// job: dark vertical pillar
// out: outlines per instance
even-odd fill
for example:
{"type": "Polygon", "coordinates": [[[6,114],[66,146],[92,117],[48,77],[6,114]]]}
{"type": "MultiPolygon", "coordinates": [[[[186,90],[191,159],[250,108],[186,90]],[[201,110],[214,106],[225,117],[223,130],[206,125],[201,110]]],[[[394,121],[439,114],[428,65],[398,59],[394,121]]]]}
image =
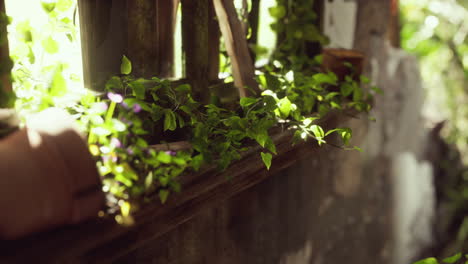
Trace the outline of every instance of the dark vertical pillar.
{"type": "Polygon", "coordinates": [[[220,65],[220,35],[221,35],[218,22],[217,23],[214,7],[210,0],[209,13],[209,20],[208,24],[209,36],[209,47],[210,45],[209,54],[209,72],[208,76],[210,81],[214,81],[218,80],[219,71],[220,65]]]}
{"type": "Polygon", "coordinates": [[[5,5],[4,0],[0,0],[0,82],[1,80],[0,94],[11,92],[12,88],[10,74],[12,63],[9,54],[8,42],[7,31],[8,18],[5,12],[5,5]]]}
{"type": "Polygon", "coordinates": [[[156,15],[158,23],[157,24],[157,28],[158,36],[156,44],[158,52],[157,69],[161,77],[172,77],[174,74],[174,56],[175,28],[177,15],[177,11],[179,4],[180,0],[157,0],[156,5],[157,14],[156,15]]]}
{"type": "Polygon", "coordinates": [[[127,30],[126,47],[127,55],[133,63],[133,75],[148,77],[153,76],[159,73],[158,52],[157,44],[159,39],[158,36],[157,14],[156,1],[152,0],[127,0],[127,9],[122,9],[121,12],[126,12],[127,20],[127,30]]]}
{"type": "MultiPolygon", "coordinates": [[[[323,33],[323,27],[324,23],[323,19],[324,15],[324,1],[327,1],[325,0],[314,0],[313,3],[313,11],[317,16],[317,18],[315,24],[319,31],[323,33]]],[[[306,42],[305,45],[306,46],[305,50],[307,55],[312,58],[313,57],[321,53],[322,46],[321,43],[317,42],[306,42]]]]}
{"type": "Polygon", "coordinates": [[[186,77],[192,86],[195,98],[205,103],[209,101],[210,95],[208,88],[210,79],[217,79],[217,74],[219,70],[219,35],[216,21],[214,21],[214,14],[212,4],[210,0],[182,0],[182,30],[183,48],[185,56],[185,73],[186,77]]]}
{"type": "MultiPolygon", "coordinates": [[[[251,30],[252,31],[249,39],[248,40],[249,45],[257,45],[258,41],[259,20],[260,4],[260,0],[252,0],[251,2],[252,6],[251,10],[249,14],[248,20],[251,30]]],[[[251,56],[255,64],[256,54],[251,50],[251,56]]]]}
{"type": "Polygon", "coordinates": [[[149,77],[153,76],[164,77],[172,77],[173,65],[175,18],[178,0],[108,0],[104,1],[94,0],[78,0],[80,14],[85,86],[94,90],[102,90],[105,82],[109,77],[120,73],[120,64],[122,56],[126,55],[132,62],[133,70],[132,75],[139,77],[149,77]]]}
{"type": "Polygon", "coordinates": [[[110,0],[106,1],[90,0],[78,0],[80,20],[83,66],[84,79],[85,87],[102,92],[106,80],[111,76],[120,73],[120,61],[125,52],[125,48],[126,24],[124,10],[126,10],[126,0],[110,0]]]}
{"type": "Polygon", "coordinates": [[[391,2],[390,17],[389,24],[387,32],[389,40],[393,47],[399,48],[401,46],[400,31],[400,27],[399,6],[399,0],[390,0],[391,2]]]}

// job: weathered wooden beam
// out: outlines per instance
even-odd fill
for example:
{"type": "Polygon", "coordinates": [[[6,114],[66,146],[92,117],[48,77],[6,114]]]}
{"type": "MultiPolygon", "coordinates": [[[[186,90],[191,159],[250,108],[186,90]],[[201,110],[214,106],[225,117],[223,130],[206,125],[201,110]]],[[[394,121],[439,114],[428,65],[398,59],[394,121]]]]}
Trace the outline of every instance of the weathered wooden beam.
{"type": "MultiPolygon", "coordinates": [[[[210,208],[259,183],[274,174],[292,165],[300,159],[329,147],[327,146],[320,147],[313,141],[291,145],[292,132],[279,130],[272,136],[276,145],[278,154],[274,156],[273,166],[267,171],[259,156],[260,147],[255,147],[244,153],[241,160],[234,162],[225,172],[220,172],[213,167],[207,169],[199,173],[182,176],[180,180],[183,190],[180,194],[174,194],[164,206],[156,201],[141,209],[135,216],[135,225],[130,227],[119,226],[111,218],[101,219],[78,226],[67,227],[62,229],[40,234],[18,241],[0,241],[0,263],[29,263],[33,260],[37,263],[110,263],[139,247],[163,235],[178,226],[188,221],[203,210],[210,208]]],[[[325,128],[334,127],[349,118],[332,113],[319,124],[325,128]]]]}
{"type": "Polygon", "coordinates": [[[231,60],[233,77],[235,85],[238,89],[240,97],[245,97],[251,95],[250,89],[255,93],[259,93],[258,85],[255,80],[255,70],[253,62],[250,56],[247,42],[241,23],[238,18],[236,10],[234,5],[233,0],[213,0],[214,5],[223,38],[224,38],[226,48],[231,60]],[[250,90],[246,89],[247,86],[250,90]]]}

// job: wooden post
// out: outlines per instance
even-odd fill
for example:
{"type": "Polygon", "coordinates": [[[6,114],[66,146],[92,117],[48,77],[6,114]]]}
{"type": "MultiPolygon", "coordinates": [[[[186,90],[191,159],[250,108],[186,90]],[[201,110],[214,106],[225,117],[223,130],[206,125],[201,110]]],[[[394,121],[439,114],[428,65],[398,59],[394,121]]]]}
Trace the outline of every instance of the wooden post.
{"type": "Polygon", "coordinates": [[[94,90],[102,90],[105,82],[110,76],[120,74],[120,65],[122,56],[126,55],[132,62],[132,75],[139,77],[147,77],[156,76],[165,78],[173,75],[175,17],[179,0],[108,0],[104,1],[94,0],[78,0],[80,14],[85,86],[94,90]]]}
{"type": "MultiPolygon", "coordinates": [[[[317,14],[317,18],[315,24],[320,32],[323,32],[324,20],[323,22],[324,10],[324,0],[317,0],[313,1],[313,11],[317,14]]],[[[306,42],[305,44],[306,48],[305,50],[308,57],[312,58],[321,53],[322,47],[321,48],[321,43],[317,42],[306,42]]]]}
{"type": "Polygon", "coordinates": [[[192,87],[195,98],[204,103],[208,103],[210,98],[210,93],[208,89],[210,81],[218,79],[219,65],[219,32],[217,24],[214,18],[214,10],[209,0],[182,0],[182,30],[183,48],[185,55],[185,74],[192,87]]]}
{"type": "Polygon", "coordinates": [[[159,38],[158,33],[156,1],[142,0],[128,0],[126,10],[121,10],[126,13],[127,19],[127,30],[126,47],[127,55],[133,63],[133,75],[140,76],[149,77],[158,73],[158,58],[158,51],[157,46],[159,38]]]}
{"type": "Polygon", "coordinates": [[[216,13],[219,22],[222,35],[224,39],[227,51],[231,60],[233,74],[235,86],[238,88],[240,97],[245,97],[251,95],[250,91],[245,88],[248,87],[255,92],[259,94],[258,85],[255,80],[255,70],[254,65],[250,56],[247,41],[240,22],[237,16],[237,13],[234,5],[233,0],[213,0],[216,13]]]}
{"type": "Polygon", "coordinates": [[[220,38],[221,34],[218,22],[217,21],[213,3],[210,0],[209,9],[209,23],[208,27],[209,33],[209,44],[210,48],[209,55],[209,74],[208,74],[210,82],[214,82],[219,79],[220,63],[220,38]]]}
{"type": "Polygon", "coordinates": [[[5,11],[5,5],[4,0],[0,0],[0,73],[1,89],[3,89],[2,93],[8,93],[12,91],[12,87],[10,73],[12,64],[11,60],[9,56],[9,52],[7,32],[7,17],[5,11]]]}
{"type": "MultiPolygon", "coordinates": [[[[258,40],[259,20],[260,4],[260,0],[252,0],[252,7],[248,17],[248,21],[251,29],[252,31],[250,38],[248,40],[249,45],[256,45],[258,44],[258,40]]],[[[254,63],[255,63],[256,57],[256,56],[255,52],[251,49],[251,56],[254,63]]]]}
{"type": "Polygon", "coordinates": [[[172,77],[174,74],[174,53],[175,31],[176,20],[177,16],[177,12],[180,0],[160,0],[156,2],[157,18],[157,30],[158,34],[157,38],[156,46],[158,54],[157,67],[157,71],[159,72],[159,76],[164,77],[172,77]]]}
{"type": "Polygon", "coordinates": [[[93,0],[78,0],[78,4],[79,10],[82,48],[83,68],[85,87],[98,91],[103,91],[105,83],[109,77],[120,73],[120,66],[121,58],[125,53],[125,39],[126,31],[124,15],[122,13],[126,8],[125,0],[109,0],[105,1],[93,0]]]}
{"type": "Polygon", "coordinates": [[[400,26],[399,5],[399,0],[390,0],[391,2],[390,16],[388,28],[387,33],[388,38],[393,47],[399,48],[401,47],[400,30],[400,26]]]}

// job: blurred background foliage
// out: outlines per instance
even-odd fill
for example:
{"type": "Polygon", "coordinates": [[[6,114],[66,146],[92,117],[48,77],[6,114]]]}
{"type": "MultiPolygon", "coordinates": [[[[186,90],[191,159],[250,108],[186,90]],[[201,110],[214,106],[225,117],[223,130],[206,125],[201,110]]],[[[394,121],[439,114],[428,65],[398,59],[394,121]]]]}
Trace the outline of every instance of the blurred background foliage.
{"type": "MultiPolygon", "coordinates": [[[[401,5],[402,31],[401,29],[402,48],[418,56],[420,60],[422,77],[427,91],[426,105],[424,109],[424,114],[430,121],[437,122],[444,120],[451,120],[446,124],[447,129],[444,134],[449,142],[455,143],[464,155],[468,150],[468,65],[468,0],[402,0],[401,5]]],[[[466,157],[464,162],[468,161],[466,157]]]]}
{"type": "Polygon", "coordinates": [[[430,256],[446,256],[454,252],[468,252],[468,195],[468,64],[468,0],[400,0],[401,28],[401,44],[403,49],[419,57],[422,78],[426,89],[426,98],[423,113],[429,127],[435,127],[431,134],[430,148],[439,153],[433,160],[434,164],[434,179],[437,196],[436,218],[434,222],[434,246],[422,255],[430,256]]]}

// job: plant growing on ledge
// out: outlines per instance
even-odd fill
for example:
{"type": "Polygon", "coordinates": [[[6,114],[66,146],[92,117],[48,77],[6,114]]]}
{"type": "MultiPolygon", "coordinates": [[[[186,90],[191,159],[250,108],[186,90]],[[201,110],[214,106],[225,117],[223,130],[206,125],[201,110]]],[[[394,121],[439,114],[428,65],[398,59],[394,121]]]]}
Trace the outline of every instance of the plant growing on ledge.
{"type": "MultiPolygon", "coordinates": [[[[240,158],[242,153],[246,151],[256,143],[264,150],[259,154],[266,167],[270,168],[276,148],[270,134],[271,129],[277,126],[294,131],[294,142],[310,139],[316,140],[319,145],[328,144],[327,137],[333,133],[338,133],[344,144],[338,147],[345,149],[359,149],[348,145],[353,132],[348,128],[337,128],[326,131],[316,122],[330,111],[353,109],[366,113],[370,108],[368,101],[372,96],[361,89],[357,82],[349,78],[341,83],[333,72],[320,72],[310,75],[289,71],[284,74],[278,62],[273,70],[259,73],[257,77],[263,91],[260,97],[245,97],[240,99],[238,109],[230,110],[214,104],[203,105],[192,99],[190,86],[186,84],[172,85],[169,81],[156,78],[144,79],[131,76],[131,61],[124,55],[121,66],[121,75],[112,77],[106,84],[107,93],[103,96],[95,96],[90,93],[81,99],[81,103],[71,108],[71,112],[77,116],[83,130],[88,132],[88,141],[91,153],[95,156],[99,170],[104,180],[104,189],[108,194],[112,213],[120,208],[122,216],[118,217],[123,224],[128,220],[130,204],[136,204],[143,200],[149,201],[158,196],[163,204],[171,191],[179,192],[181,187],[177,180],[180,174],[197,171],[204,165],[215,164],[222,170],[227,168],[231,162],[240,158]],[[183,132],[189,142],[184,148],[175,150],[169,146],[164,150],[165,143],[153,132],[159,129],[162,134],[173,131],[183,132]],[[329,88],[338,86],[347,87],[330,93],[329,88]]],[[[321,59],[316,58],[317,65],[321,59]]]]}
{"type": "MultiPolygon", "coordinates": [[[[462,259],[462,254],[460,253],[458,253],[454,255],[443,259],[442,262],[440,262],[435,258],[428,258],[412,263],[415,264],[434,264],[445,263],[449,264],[458,263],[462,263],[460,262],[462,259]]],[[[464,255],[466,256],[464,257],[468,259],[468,255],[464,255]]]]}
{"type": "MultiPolygon", "coordinates": [[[[89,92],[76,103],[66,105],[66,109],[72,114],[87,137],[90,152],[94,157],[104,185],[103,189],[107,196],[109,213],[117,215],[116,219],[122,224],[132,223],[131,211],[142,202],[158,199],[164,204],[171,192],[179,192],[182,188],[178,180],[182,174],[195,172],[204,167],[214,165],[221,170],[228,168],[231,163],[241,158],[243,153],[255,146],[260,147],[259,156],[267,169],[274,165],[273,157],[277,153],[275,144],[271,136],[274,129],[290,130],[293,135],[293,143],[314,139],[318,145],[328,144],[343,149],[360,149],[349,145],[353,132],[348,128],[334,128],[327,130],[320,126],[320,120],[332,111],[369,112],[373,94],[360,86],[370,82],[367,78],[351,75],[342,77],[322,67],[322,56],[311,58],[304,56],[304,46],[293,46],[299,34],[286,34],[285,45],[279,49],[282,55],[256,73],[260,93],[255,96],[240,98],[231,109],[216,103],[204,105],[193,98],[190,85],[157,78],[141,78],[132,75],[132,64],[130,59],[123,55],[120,67],[120,74],[110,78],[105,85],[105,93],[99,94],[89,92]],[[335,145],[329,139],[333,133],[342,139],[343,144],[335,145]],[[288,52],[295,56],[293,60],[287,56],[288,52]]],[[[27,69],[15,73],[16,81],[21,83],[18,89],[23,90],[17,104],[20,110],[39,110],[49,106],[57,106],[56,99],[67,92],[63,74],[64,67],[61,63],[58,67],[47,67],[46,71],[52,72],[53,79],[49,86],[33,85],[41,91],[39,96],[27,96],[26,90],[33,88],[27,69]]],[[[304,37],[308,41],[325,41],[325,37],[313,30],[314,35],[304,37]]],[[[34,61],[35,56],[32,49],[16,60],[34,61]]],[[[55,51],[53,41],[43,41],[42,45],[46,52],[55,51]]],[[[46,6],[45,10],[57,24],[57,13],[46,6]]],[[[31,27],[25,27],[22,33],[31,34],[31,27]]],[[[280,5],[276,17],[283,18],[280,5]]],[[[70,20],[62,21],[68,27],[72,27],[70,20]]],[[[315,18],[306,16],[307,23],[315,18]]],[[[45,40],[54,38],[46,35],[45,40]]]]}

